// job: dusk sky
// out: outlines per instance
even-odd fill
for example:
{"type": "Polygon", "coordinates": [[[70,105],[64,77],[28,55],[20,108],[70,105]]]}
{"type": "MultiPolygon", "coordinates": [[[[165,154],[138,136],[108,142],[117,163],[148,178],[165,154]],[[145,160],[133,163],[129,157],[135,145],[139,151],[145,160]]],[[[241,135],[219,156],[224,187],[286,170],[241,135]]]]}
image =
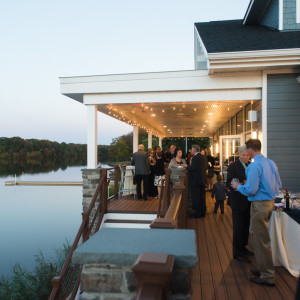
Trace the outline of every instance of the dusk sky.
{"type": "MultiPolygon", "coordinates": [[[[243,19],[250,0],[216,0],[212,1],[202,0],[105,0],[53,0],[49,1],[33,0],[12,0],[10,1],[1,1],[0,8],[1,48],[0,46],[1,67],[0,80],[1,84],[0,137],[8,137],[19,136],[23,138],[33,138],[70,143],[86,143],[86,109],[84,105],[60,94],[59,77],[70,76],[97,75],[165,71],[188,70],[194,69],[194,23],[230,19],[243,19]]],[[[111,139],[132,131],[132,127],[99,113],[98,120],[98,144],[111,144],[111,139]]]]}

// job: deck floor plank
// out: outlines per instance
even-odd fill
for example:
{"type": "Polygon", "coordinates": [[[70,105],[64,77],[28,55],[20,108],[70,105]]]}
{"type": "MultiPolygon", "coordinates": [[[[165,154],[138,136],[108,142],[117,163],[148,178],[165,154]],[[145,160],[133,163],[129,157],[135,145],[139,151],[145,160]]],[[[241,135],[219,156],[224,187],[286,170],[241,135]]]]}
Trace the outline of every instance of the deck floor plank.
{"type": "MultiPolygon", "coordinates": [[[[232,250],[232,221],[231,208],[225,204],[225,214],[213,214],[214,201],[211,197],[211,193],[207,193],[207,213],[205,218],[197,219],[193,219],[189,218],[187,223],[189,229],[194,229],[197,241],[198,261],[197,265],[192,271],[192,300],[221,300],[226,299],[263,300],[267,299],[272,300],[284,300],[289,299],[293,300],[297,287],[297,278],[289,274],[287,270],[282,267],[276,267],[276,287],[269,287],[257,285],[249,281],[250,272],[256,265],[254,257],[250,257],[251,264],[242,263],[233,259],[232,250]]],[[[149,197],[148,201],[133,199],[133,195],[129,195],[115,200],[108,204],[108,212],[126,213],[157,214],[158,199],[149,197]]]]}

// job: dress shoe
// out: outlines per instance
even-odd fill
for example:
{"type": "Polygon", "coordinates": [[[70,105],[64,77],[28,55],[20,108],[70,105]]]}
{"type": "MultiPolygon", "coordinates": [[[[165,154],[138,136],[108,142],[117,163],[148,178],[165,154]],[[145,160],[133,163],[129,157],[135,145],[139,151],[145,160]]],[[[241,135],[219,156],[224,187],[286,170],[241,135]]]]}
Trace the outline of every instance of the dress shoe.
{"type": "Polygon", "coordinates": [[[271,282],[265,279],[260,277],[255,277],[254,275],[250,277],[250,281],[257,284],[264,285],[272,287],[276,286],[275,285],[275,283],[273,282],[271,282]]]}
{"type": "Polygon", "coordinates": [[[260,277],[260,275],[261,275],[259,271],[254,269],[251,269],[250,271],[252,276],[256,277],[260,277]]]}
{"type": "Polygon", "coordinates": [[[244,249],[242,250],[244,255],[246,255],[253,256],[254,254],[254,253],[246,248],[242,248],[244,249]]]}
{"type": "Polygon", "coordinates": [[[234,260],[235,259],[241,262],[246,263],[250,263],[250,261],[247,257],[243,256],[234,256],[234,260]]]}

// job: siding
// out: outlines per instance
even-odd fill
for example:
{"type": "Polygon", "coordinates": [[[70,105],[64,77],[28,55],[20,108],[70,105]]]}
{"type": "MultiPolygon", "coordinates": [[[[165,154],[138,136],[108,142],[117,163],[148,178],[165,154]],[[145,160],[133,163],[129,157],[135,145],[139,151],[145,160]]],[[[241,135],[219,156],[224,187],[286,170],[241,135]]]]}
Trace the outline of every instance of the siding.
{"type": "Polygon", "coordinates": [[[268,132],[267,136],[268,152],[268,158],[274,160],[278,166],[283,188],[288,188],[293,192],[300,192],[300,84],[297,83],[296,79],[300,74],[279,74],[274,75],[268,75],[267,83],[268,87],[267,95],[268,99],[267,106],[267,128],[268,132]]]}
{"type": "Polygon", "coordinates": [[[283,30],[300,30],[300,23],[297,23],[296,18],[296,0],[284,0],[283,3],[283,30]]]}
{"type": "Polygon", "coordinates": [[[267,27],[273,28],[278,30],[279,28],[279,7],[278,0],[272,0],[268,6],[268,7],[265,13],[259,22],[259,24],[260,24],[267,27]]]}

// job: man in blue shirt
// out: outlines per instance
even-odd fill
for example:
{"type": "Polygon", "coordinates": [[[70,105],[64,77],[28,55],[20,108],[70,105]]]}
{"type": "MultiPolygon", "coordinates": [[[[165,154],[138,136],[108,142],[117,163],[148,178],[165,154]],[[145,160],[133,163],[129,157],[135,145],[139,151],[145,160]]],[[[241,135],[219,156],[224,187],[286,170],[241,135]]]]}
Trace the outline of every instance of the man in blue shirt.
{"type": "Polygon", "coordinates": [[[246,142],[247,151],[250,156],[255,161],[249,165],[246,170],[246,183],[243,185],[233,181],[231,183],[232,188],[247,196],[249,201],[251,201],[251,220],[250,231],[252,234],[253,248],[258,267],[258,271],[252,271],[251,281],[258,284],[271,286],[275,286],[275,272],[272,257],[272,251],[270,243],[269,226],[270,217],[274,208],[274,200],[281,186],[281,182],[277,166],[272,160],[264,157],[261,153],[261,142],[257,139],[251,139],[246,142]]]}

